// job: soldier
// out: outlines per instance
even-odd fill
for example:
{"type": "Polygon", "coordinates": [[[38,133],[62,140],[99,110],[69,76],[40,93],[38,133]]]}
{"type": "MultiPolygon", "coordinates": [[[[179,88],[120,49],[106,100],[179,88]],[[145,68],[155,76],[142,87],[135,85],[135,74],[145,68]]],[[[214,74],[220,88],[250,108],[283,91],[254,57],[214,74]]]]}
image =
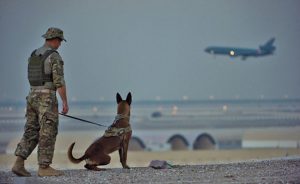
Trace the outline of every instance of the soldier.
{"type": "Polygon", "coordinates": [[[48,28],[46,33],[41,36],[45,38],[45,44],[41,47],[33,51],[28,61],[28,78],[31,88],[28,96],[26,97],[27,101],[27,108],[26,113],[27,121],[25,125],[23,137],[17,146],[15,153],[17,158],[12,169],[12,172],[19,176],[32,176],[24,167],[24,162],[36,147],[38,144],[38,162],[39,166],[38,173],[39,176],[56,176],[63,175],[63,173],[50,167],[53,157],[56,138],[58,131],[58,102],[56,96],[56,92],[57,90],[62,100],[62,113],[66,114],[69,110],[68,106],[64,76],[63,66],[64,64],[62,58],[56,50],[60,47],[62,41],[66,41],[63,35],[63,31],[57,28],[48,28]]]}

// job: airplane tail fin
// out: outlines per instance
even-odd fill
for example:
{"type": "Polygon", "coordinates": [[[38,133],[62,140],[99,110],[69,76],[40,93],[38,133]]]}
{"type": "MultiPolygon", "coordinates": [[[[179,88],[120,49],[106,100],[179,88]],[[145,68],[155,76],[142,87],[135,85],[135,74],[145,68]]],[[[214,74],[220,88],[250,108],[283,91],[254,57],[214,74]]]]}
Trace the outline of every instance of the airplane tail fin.
{"type": "Polygon", "coordinates": [[[274,36],[273,38],[272,38],[265,43],[265,44],[260,46],[261,51],[262,50],[271,51],[271,52],[275,50],[275,48],[276,48],[273,44],[275,40],[274,36]]]}

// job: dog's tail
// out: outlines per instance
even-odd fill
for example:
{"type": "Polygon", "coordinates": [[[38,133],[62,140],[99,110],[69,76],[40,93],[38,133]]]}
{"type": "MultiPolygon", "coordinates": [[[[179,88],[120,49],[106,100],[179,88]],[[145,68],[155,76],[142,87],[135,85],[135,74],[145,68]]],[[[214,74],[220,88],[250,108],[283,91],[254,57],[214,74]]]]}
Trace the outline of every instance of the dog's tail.
{"type": "Polygon", "coordinates": [[[73,157],[72,152],[73,148],[75,144],[75,142],[71,144],[68,150],[68,157],[71,162],[77,164],[84,160],[85,159],[85,155],[84,155],[80,158],[77,159],[73,157]]]}

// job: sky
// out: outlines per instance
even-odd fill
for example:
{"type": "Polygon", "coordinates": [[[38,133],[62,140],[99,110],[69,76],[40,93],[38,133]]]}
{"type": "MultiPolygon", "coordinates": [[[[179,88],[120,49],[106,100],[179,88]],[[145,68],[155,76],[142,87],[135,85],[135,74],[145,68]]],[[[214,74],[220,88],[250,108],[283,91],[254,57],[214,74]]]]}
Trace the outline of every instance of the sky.
{"type": "Polygon", "coordinates": [[[187,99],[191,100],[214,99],[249,99],[300,98],[300,40],[300,1],[296,0],[225,0],[221,1],[217,0],[107,0],[0,0],[0,85],[0,102],[9,100],[24,101],[29,89],[29,84],[27,78],[27,59],[33,50],[43,45],[44,41],[41,35],[45,33],[48,27],[58,27],[63,30],[67,42],[62,44],[58,51],[64,60],[65,76],[69,101],[87,101],[114,100],[117,92],[124,96],[131,90],[134,100],[174,100],[187,99]],[[226,56],[213,56],[203,51],[207,46],[231,46],[251,48],[256,48],[268,41],[271,37],[276,37],[275,44],[277,48],[274,55],[258,58],[249,58],[244,61],[239,58],[233,58],[226,56]]]}

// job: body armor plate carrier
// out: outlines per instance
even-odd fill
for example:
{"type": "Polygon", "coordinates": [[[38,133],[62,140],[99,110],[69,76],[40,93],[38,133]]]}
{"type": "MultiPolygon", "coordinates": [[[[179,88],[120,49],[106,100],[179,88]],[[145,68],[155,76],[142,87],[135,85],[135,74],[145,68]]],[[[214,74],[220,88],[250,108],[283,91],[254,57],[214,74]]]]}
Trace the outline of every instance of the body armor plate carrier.
{"type": "Polygon", "coordinates": [[[35,49],[32,53],[28,63],[28,79],[31,86],[44,86],[45,82],[53,82],[52,76],[52,72],[51,74],[45,74],[45,68],[44,66],[46,58],[54,52],[58,52],[55,50],[48,50],[42,55],[37,55],[35,54],[36,50],[35,49]]]}

